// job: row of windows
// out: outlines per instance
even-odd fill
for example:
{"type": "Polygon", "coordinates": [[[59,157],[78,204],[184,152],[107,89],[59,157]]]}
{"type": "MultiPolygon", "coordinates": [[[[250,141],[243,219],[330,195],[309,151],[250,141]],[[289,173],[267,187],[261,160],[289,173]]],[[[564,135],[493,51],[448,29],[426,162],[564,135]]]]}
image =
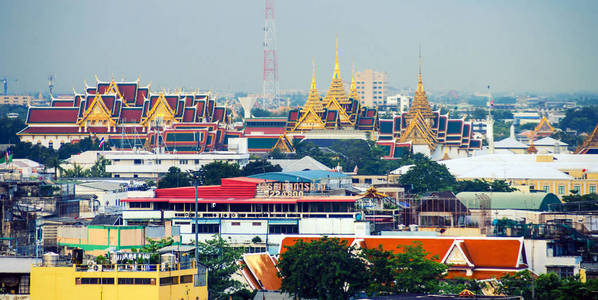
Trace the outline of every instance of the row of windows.
{"type": "MultiPolygon", "coordinates": [[[[75,278],[75,284],[79,285],[98,284],[104,284],[111,285],[115,283],[115,278],[106,278],[88,277],[83,278],[75,278]]],[[[118,278],[118,285],[156,285],[156,279],[154,278],[118,278]]]]}
{"type": "MultiPolygon", "coordinates": [[[[559,185],[557,188],[557,194],[562,195],[566,193],[566,186],[564,185],[559,185]]],[[[588,191],[591,195],[591,193],[596,193],[596,185],[589,185],[588,191]]],[[[576,184],[572,187],[571,191],[577,191],[577,192],[581,191],[581,186],[580,184],[576,184]]],[[[550,185],[543,185],[541,189],[545,192],[550,192],[550,185]]],[[[531,186],[531,189],[534,189],[534,186],[531,186]]]]}
{"type": "MultiPolygon", "coordinates": [[[[296,234],[299,232],[298,225],[289,225],[283,224],[285,225],[268,225],[269,233],[274,234],[296,234]]],[[[219,233],[219,224],[198,224],[197,227],[199,227],[198,233],[204,233],[215,234],[219,233]]],[[[252,222],[253,226],[261,226],[261,222],[252,222]]],[[[234,222],[230,225],[235,226],[239,226],[241,222],[234,222]]],[[[195,233],[196,226],[192,224],[192,228],[191,233],[195,233]]]]}
{"type": "MultiPolygon", "coordinates": [[[[189,283],[193,282],[193,275],[185,275],[181,276],[175,276],[160,278],[160,285],[162,286],[189,283]]],[[[111,285],[115,284],[115,278],[95,278],[75,278],[75,284],[80,285],[90,285],[100,284],[111,285]]],[[[156,285],[156,279],[154,278],[118,278],[118,285],[156,285]]]]}

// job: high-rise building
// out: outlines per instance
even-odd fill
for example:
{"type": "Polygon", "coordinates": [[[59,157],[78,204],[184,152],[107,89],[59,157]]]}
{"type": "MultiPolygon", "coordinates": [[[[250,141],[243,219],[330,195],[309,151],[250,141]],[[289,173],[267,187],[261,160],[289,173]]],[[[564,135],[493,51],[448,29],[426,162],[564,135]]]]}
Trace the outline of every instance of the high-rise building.
{"type": "Polygon", "coordinates": [[[362,100],[362,105],[369,106],[384,105],[386,97],[385,96],[385,86],[387,78],[387,74],[383,72],[378,72],[370,69],[366,69],[366,70],[356,73],[356,85],[358,94],[362,100]]]}

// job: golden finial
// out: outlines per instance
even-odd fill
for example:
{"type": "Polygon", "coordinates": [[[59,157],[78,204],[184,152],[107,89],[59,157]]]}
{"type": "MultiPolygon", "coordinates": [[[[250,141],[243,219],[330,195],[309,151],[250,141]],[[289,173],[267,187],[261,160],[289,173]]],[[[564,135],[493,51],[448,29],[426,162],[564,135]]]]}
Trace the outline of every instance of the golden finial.
{"type": "Polygon", "coordinates": [[[339,61],[338,56],[339,58],[338,41],[338,36],[337,34],[336,41],[336,53],[335,66],[334,71],[333,78],[340,78],[340,74],[339,61]]]}
{"type": "Polygon", "coordinates": [[[312,59],[312,77],[311,90],[317,89],[316,88],[315,71],[315,62],[313,58],[312,59]]]}
{"type": "Polygon", "coordinates": [[[418,82],[417,87],[417,91],[421,93],[422,92],[424,91],[422,77],[422,61],[421,50],[421,46],[420,44],[419,51],[419,61],[418,63],[419,67],[418,82]]]}

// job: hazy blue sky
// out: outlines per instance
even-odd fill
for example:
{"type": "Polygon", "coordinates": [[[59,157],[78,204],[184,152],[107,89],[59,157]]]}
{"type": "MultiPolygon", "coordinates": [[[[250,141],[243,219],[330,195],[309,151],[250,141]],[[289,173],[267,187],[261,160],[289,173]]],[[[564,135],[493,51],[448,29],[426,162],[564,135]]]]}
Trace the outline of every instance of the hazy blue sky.
{"type": "MultiPolygon", "coordinates": [[[[335,35],[339,36],[342,78],[349,81],[352,61],[358,70],[368,68],[388,72],[390,84],[397,87],[414,87],[416,83],[418,44],[422,45],[425,88],[433,90],[483,90],[489,82],[495,91],[528,91],[549,92],[598,91],[598,1],[370,1],[276,0],[276,22],[280,85],[282,89],[308,89],[311,77],[311,60],[315,60],[318,86],[321,92],[327,89],[332,73],[335,49],[335,35]]],[[[182,87],[220,90],[258,92],[262,87],[264,0],[184,1],[18,1],[0,0],[0,75],[20,79],[8,88],[14,91],[47,90],[47,75],[55,72],[57,91],[83,90],[83,80],[94,83],[94,74],[107,81],[111,76],[134,80],[141,74],[142,83],[152,81],[153,89],[182,87]]]]}

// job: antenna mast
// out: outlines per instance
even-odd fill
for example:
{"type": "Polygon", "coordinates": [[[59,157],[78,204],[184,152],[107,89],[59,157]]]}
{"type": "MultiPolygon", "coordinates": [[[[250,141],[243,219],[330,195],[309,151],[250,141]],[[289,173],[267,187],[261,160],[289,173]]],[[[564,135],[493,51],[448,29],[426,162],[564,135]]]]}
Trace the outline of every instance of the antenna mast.
{"type": "Polygon", "coordinates": [[[264,54],[263,77],[263,97],[264,105],[269,105],[273,104],[278,95],[279,86],[278,75],[278,69],[276,47],[275,13],[274,6],[274,0],[265,0],[265,14],[264,37],[264,54]]]}

